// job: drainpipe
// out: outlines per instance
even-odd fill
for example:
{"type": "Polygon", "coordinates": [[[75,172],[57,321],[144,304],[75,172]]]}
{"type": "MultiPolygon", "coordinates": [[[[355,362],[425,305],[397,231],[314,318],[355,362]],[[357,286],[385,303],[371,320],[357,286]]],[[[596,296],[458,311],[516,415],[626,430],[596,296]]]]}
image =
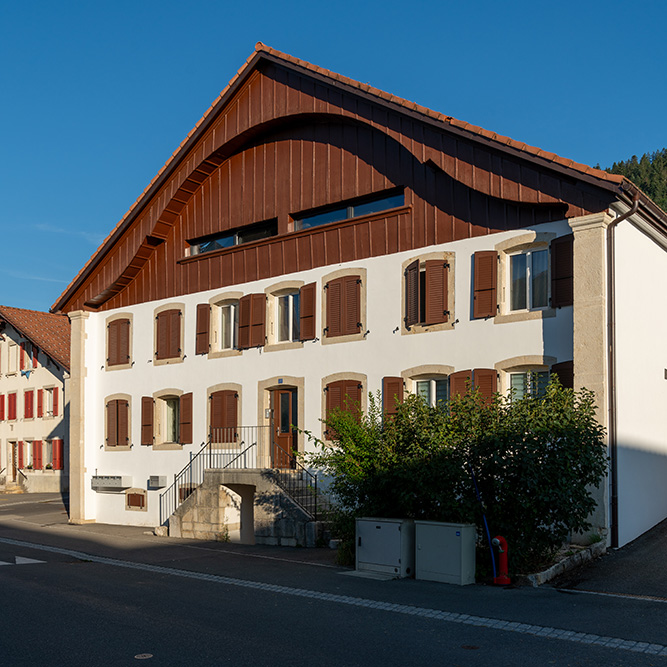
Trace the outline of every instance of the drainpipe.
{"type": "Polygon", "coordinates": [[[608,361],[608,383],[609,387],[608,408],[609,421],[608,427],[611,473],[611,548],[618,548],[618,474],[616,425],[617,410],[615,376],[616,372],[615,339],[615,241],[614,232],[617,225],[636,213],[639,207],[639,195],[635,194],[632,206],[627,212],[615,218],[607,227],[607,271],[608,361]]]}

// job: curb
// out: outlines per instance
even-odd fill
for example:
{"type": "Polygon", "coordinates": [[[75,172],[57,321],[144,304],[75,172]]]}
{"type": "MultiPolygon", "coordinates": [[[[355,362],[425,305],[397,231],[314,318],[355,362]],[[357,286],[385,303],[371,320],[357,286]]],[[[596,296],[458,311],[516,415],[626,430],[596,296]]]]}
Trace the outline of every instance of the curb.
{"type": "Polygon", "coordinates": [[[538,587],[565,573],[606,553],[607,549],[606,543],[603,541],[592,545],[570,556],[541,572],[527,575],[522,575],[516,576],[520,583],[530,585],[534,587],[538,587]]]}

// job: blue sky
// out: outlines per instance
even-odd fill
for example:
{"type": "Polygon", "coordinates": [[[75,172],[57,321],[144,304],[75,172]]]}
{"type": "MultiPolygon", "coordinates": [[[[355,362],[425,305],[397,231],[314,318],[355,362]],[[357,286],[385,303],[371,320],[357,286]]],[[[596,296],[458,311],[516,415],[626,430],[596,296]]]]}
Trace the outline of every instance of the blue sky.
{"type": "Polygon", "coordinates": [[[466,121],[587,164],[609,166],[614,161],[667,147],[665,104],[667,95],[665,22],[667,6],[663,1],[511,1],[425,2],[421,1],[263,2],[245,3],[159,0],[70,1],[26,1],[0,5],[0,126],[2,133],[0,168],[1,224],[4,254],[0,267],[0,304],[46,311],[157,172],[260,41],[298,57],[466,121]]]}

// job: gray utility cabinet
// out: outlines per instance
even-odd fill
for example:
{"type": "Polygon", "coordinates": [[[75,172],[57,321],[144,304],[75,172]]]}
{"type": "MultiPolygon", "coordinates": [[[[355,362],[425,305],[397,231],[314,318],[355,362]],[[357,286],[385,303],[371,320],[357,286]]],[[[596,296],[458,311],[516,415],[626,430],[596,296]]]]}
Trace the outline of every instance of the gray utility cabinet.
{"type": "Polygon", "coordinates": [[[415,521],[416,561],[415,577],[418,579],[463,585],[475,583],[475,568],[476,526],[471,524],[461,524],[426,521],[415,521]]]}
{"type": "Polygon", "coordinates": [[[410,577],[414,575],[415,550],[415,532],[414,521],[410,519],[358,518],[356,522],[356,569],[394,575],[398,577],[410,577]]]}

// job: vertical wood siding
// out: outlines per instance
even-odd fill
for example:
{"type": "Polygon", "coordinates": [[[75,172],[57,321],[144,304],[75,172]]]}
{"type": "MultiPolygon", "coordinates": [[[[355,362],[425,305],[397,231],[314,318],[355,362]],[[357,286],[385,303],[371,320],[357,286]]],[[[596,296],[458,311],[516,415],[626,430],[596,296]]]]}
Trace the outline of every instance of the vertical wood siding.
{"type": "Polygon", "coordinates": [[[155,194],[65,305],[65,311],[83,308],[86,301],[106,310],[341,262],[366,258],[607,209],[611,195],[588,185],[509,156],[426,123],[274,64],[263,63],[225,106],[155,194]],[[406,209],[394,214],[335,224],[292,235],[291,216],[304,211],[399,186],[405,187],[406,209]],[[277,217],[279,237],[181,263],[188,240],[277,217]],[[112,287],[112,298],[98,297],[112,287]]]}

